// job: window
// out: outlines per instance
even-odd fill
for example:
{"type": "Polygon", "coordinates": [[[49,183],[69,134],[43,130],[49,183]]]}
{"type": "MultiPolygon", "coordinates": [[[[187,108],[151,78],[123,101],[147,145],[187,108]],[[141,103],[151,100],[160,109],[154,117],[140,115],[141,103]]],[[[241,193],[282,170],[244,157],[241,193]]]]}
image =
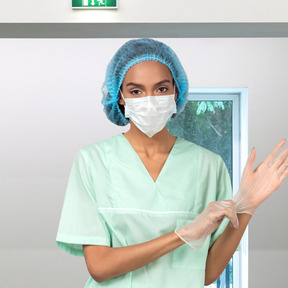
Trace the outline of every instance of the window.
{"type": "MultiPolygon", "coordinates": [[[[247,159],[248,132],[247,127],[247,88],[191,88],[189,91],[188,101],[183,112],[176,118],[168,122],[167,126],[169,131],[174,135],[193,142],[214,152],[220,155],[224,161],[228,169],[233,189],[233,193],[236,193],[239,186],[241,174],[247,159]]],[[[242,239],[238,249],[222,274],[217,281],[208,287],[212,288],[248,288],[248,232],[246,231],[242,239]]]]}

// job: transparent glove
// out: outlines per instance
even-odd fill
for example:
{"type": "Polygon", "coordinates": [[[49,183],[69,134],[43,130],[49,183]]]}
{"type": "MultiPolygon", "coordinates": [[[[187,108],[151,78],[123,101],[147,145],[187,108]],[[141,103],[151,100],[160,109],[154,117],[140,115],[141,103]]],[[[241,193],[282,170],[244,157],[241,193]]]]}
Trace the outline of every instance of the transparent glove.
{"type": "Polygon", "coordinates": [[[285,144],[286,140],[281,140],[274,148],[261,164],[254,170],[253,170],[256,154],[256,150],[253,148],[245,166],[242,177],[239,189],[237,193],[232,199],[235,204],[236,212],[239,213],[246,213],[254,215],[259,205],[277,190],[288,175],[288,147],[275,159],[276,155],[285,144]]]}
{"type": "Polygon", "coordinates": [[[239,224],[233,201],[231,199],[226,201],[218,201],[209,203],[203,212],[193,221],[176,229],[175,228],[175,233],[194,250],[197,251],[202,247],[208,235],[215,231],[221,223],[226,216],[229,220],[234,228],[238,228],[239,224]]]}

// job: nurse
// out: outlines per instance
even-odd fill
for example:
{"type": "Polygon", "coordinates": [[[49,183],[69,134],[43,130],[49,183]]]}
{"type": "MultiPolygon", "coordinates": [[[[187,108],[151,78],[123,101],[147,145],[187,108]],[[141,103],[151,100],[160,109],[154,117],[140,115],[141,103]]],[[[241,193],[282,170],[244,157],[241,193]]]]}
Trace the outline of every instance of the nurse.
{"type": "Polygon", "coordinates": [[[182,111],[187,100],[188,88],[187,76],[178,58],[166,44],[150,39],[129,40],[116,53],[107,67],[105,82],[102,89],[104,110],[108,118],[117,125],[123,126],[130,123],[130,131],[90,145],[81,149],[76,156],[70,175],[57,236],[57,246],[74,255],[84,256],[88,270],[91,276],[84,287],[115,287],[119,288],[162,287],[201,288],[213,282],[219,277],[235,251],[252,216],[262,202],[277,190],[288,174],[288,151],[287,147],[275,160],[276,155],[285,144],[285,140],[280,141],[263,162],[254,171],[255,149],[252,150],[244,170],[239,190],[233,199],[229,176],[225,165],[219,156],[194,144],[171,135],[166,128],[167,119],[175,117],[182,111]]]}

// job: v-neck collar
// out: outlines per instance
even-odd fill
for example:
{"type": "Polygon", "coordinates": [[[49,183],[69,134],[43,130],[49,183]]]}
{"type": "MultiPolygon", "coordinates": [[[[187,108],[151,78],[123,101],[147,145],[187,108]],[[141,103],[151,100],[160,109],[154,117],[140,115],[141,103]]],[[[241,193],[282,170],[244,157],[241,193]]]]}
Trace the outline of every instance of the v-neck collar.
{"type": "Polygon", "coordinates": [[[123,139],[124,137],[124,142],[126,142],[128,147],[138,160],[136,160],[140,162],[140,164],[145,171],[145,173],[153,184],[156,184],[163,173],[164,173],[163,170],[166,170],[166,166],[168,165],[170,161],[168,160],[171,158],[171,154],[173,154],[175,149],[175,147],[178,143],[179,142],[179,138],[177,137],[167,157],[165,162],[160,171],[155,181],[154,180],[150,174],[146,167],[137,153],[126,137],[125,137],[123,133],[121,133],[120,135],[123,139]]]}

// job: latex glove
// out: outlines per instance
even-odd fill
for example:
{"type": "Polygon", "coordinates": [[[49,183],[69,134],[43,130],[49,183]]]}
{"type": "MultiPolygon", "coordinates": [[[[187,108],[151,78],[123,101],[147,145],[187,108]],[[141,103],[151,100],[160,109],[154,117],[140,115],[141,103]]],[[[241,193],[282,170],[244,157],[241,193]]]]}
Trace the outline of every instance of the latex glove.
{"type": "Polygon", "coordinates": [[[253,168],[256,156],[256,151],[254,147],[248,159],[244,169],[239,189],[237,193],[233,198],[237,213],[247,213],[252,215],[255,214],[257,209],[260,204],[277,190],[288,175],[288,147],[276,158],[275,158],[277,154],[287,141],[284,139],[277,144],[271,152],[259,166],[254,171],[253,168]]]}
{"type": "Polygon", "coordinates": [[[192,248],[197,251],[202,247],[208,235],[215,231],[221,223],[226,216],[235,228],[238,228],[239,226],[238,218],[235,209],[234,204],[232,200],[227,200],[225,201],[218,201],[209,203],[203,212],[193,221],[176,229],[175,228],[175,233],[185,242],[192,248]]]}

